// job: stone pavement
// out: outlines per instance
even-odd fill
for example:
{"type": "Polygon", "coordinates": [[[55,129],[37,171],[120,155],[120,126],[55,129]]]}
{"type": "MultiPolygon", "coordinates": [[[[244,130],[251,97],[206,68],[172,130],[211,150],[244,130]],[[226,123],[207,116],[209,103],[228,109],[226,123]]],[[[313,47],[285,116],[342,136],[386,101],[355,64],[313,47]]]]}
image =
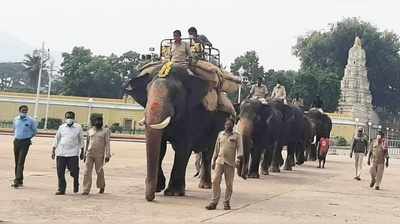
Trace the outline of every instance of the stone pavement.
{"type": "MultiPolygon", "coordinates": [[[[113,157],[110,163],[105,166],[106,182],[106,194],[102,195],[97,194],[97,189],[93,189],[93,194],[86,196],[72,194],[72,179],[68,178],[68,194],[64,196],[55,196],[57,181],[54,161],[50,159],[51,138],[36,138],[27,158],[25,177],[25,188],[13,190],[10,186],[13,176],[13,157],[11,145],[12,137],[0,135],[0,222],[7,223],[201,223],[281,223],[286,224],[305,223],[309,224],[318,223],[358,223],[362,224],[373,223],[400,223],[400,175],[399,177],[400,161],[392,159],[391,166],[385,172],[381,191],[376,191],[369,188],[369,177],[366,168],[359,183],[353,179],[354,172],[352,160],[342,156],[328,156],[326,169],[317,169],[314,162],[310,162],[290,172],[285,171],[255,180],[251,179],[246,181],[235,177],[232,211],[224,211],[220,205],[217,211],[208,211],[204,209],[211,196],[210,190],[197,189],[198,179],[190,177],[194,174],[194,160],[189,163],[187,175],[187,197],[168,197],[158,194],[155,202],[146,202],[144,198],[145,158],[145,145],[141,143],[123,142],[111,142],[113,157]]],[[[164,163],[165,172],[168,176],[172,163],[172,150],[169,150],[164,163]]]]}

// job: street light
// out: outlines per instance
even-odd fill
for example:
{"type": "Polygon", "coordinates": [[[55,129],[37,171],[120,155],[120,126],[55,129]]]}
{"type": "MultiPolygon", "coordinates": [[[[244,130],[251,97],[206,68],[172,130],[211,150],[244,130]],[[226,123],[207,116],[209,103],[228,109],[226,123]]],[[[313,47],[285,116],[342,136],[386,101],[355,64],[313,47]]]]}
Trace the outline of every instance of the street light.
{"type": "Polygon", "coordinates": [[[242,66],[238,69],[239,78],[240,76],[241,83],[239,87],[238,96],[238,104],[240,104],[241,100],[241,91],[243,79],[243,75],[245,71],[244,70],[242,66]]]}
{"type": "Polygon", "coordinates": [[[355,118],[356,126],[356,130],[358,130],[358,126],[359,118],[355,118]]]}
{"type": "Polygon", "coordinates": [[[387,127],[386,129],[387,133],[386,134],[386,138],[389,139],[389,129],[391,128],[387,127]]]}
{"type": "Polygon", "coordinates": [[[88,101],[88,112],[87,125],[88,129],[90,126],[90,119],[91,115],[92,105],[94,101],[93,98],[89,98],[88,101]]]}
{"type": "Polygon", "coordinates": [[[34,50],[33,55],[35,57],[40,57],[40,63],[39,70],[37,87],[36,94],[34,112],[34,118],[37,119],[37,115],[39,103],[39,98],[40,90],[41,78],[43,67],[44,57],[48,57],[49,55],[49,50],[46,51],[44,42],[42,42],[42,48],[39,50],[34,50]]]}
{"type": "Polygon", "coordinates": [[[48,75],[49,80],[48,87],[48,92],[47,99],[46,110],[45,117],[44,130],[47,130],[48,118],[49,106],[51,91],[52,76],[53,75],[54,63],[55,63],[54,59],[51,59],[50,64],[49,77],[48,75]]]}

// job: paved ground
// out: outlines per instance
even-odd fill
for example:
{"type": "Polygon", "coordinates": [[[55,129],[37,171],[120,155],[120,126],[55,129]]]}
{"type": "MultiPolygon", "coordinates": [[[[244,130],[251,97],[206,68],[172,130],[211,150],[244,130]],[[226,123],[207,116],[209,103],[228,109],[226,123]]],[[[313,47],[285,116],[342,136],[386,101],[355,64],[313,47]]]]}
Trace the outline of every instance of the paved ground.
{"type": "MultiPolygon", "coordinates": [[[[368,185],[369,178],[365,169],[362,182],[353,181],[353,168],[351,160],[342,156],[328,156],[327,168],[323,170],[315,168],[315,163],[309,163],[291,172],[284,172],[263,177],[257,180],[243,180],[236,178],[232,202],[233,210],[225,211],[220,208],[215,211],[206,211],[204,207],[210,198],[210,191],[197,188],[198,180],[190,177],[194,172],[193,160],[189,166],[187,181],[187,197],[165,197],[161,194],[157,195],[156,201],[151,203],[144,201],[145,153],[144,143],[112,142],[113,159],[105,168],[107,186],[105,195],[92,194],[88,196],[75,195],[70,193],[72,185],[68,186],[69,191],[67,196],[55,196],[56,183],[55,163],[50,158],[51,138],[37,138],[31,148],[26,165],[25,180],[25,188],[16,190],[9,187],[13,177],[13,161],[10,136],[0,136],[0,222],[11,223],[281,223],[285,224],[304,223],[310,224],[317,223],[363,223],[400,223],[400,175],[400,161],[393,160],[390,168],[386,170],[381,191],[371,190],[368,185]]],[[[164,167],[169,172],[171,166],[172,154],[170,149],[164,167]]]]}

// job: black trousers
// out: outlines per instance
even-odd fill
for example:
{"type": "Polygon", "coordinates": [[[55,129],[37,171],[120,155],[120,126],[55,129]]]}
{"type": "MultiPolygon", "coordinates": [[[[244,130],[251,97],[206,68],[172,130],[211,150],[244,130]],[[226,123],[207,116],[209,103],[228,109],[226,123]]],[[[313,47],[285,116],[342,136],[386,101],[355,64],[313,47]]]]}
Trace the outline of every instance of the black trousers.
{"type": "Polygon", "coordinates": [[[66,190],[66,186],[65,171],[67,167],[70,172],[71,177],[73,177],[73,191],[78,193],[79,189],[79,160],[78,156],[68,157],[57,156],[56,164],[57,164],[58,187],[58,191],[63,192],[67,191],[66,190]]]}
{"type": "Polygon", "coordinates": [[[28,153],[29,148],[31,144],[31,139],[14,139],[14,143],[13,141],[14,147],[15,169],[15,175],[14,184],[21,185],[23,184],[23,175],[25,160],[28,153]]]}

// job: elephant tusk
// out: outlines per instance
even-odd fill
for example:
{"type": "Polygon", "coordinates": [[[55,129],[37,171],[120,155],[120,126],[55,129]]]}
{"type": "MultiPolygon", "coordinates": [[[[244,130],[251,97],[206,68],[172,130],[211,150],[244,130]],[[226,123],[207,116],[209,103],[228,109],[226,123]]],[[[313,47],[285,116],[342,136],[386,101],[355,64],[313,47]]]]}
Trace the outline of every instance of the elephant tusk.
{"type": "Polygon", "coordinates": [[[142,118],[142,119],[138,121],[138,123],[140,126],[144,126],[145,124],[145,118],[142,118]]]}
{"type": "Polygon", "coordinates": [[[169,122],[170,123],[171,118],[170,116],[165,119],[165,120],[158,124],[150,125],[151,128],[156,129],[163,129],[168,126],[169,122]]]}
{"type": "Polygon", "coordinates": [[[316,134],[313,139],[313,142],[310,144],[316,144],[317,140],[316,134]]]}

